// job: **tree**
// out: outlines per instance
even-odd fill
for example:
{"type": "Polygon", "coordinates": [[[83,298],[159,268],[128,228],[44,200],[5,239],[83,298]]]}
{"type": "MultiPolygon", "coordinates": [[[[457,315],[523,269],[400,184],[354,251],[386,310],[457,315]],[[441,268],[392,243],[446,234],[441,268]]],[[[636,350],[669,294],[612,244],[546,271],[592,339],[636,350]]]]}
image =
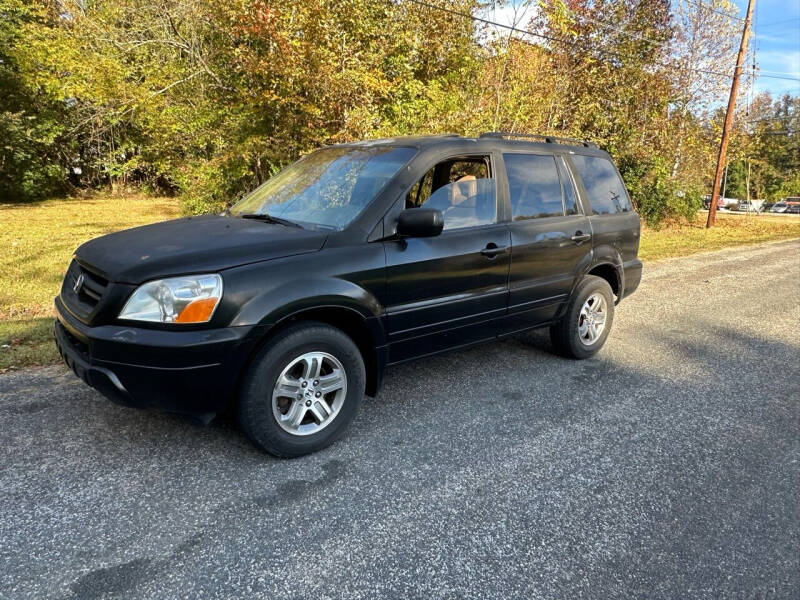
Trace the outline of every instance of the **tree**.
{"type": "Polygon", "coordinates": [[[34,28],[46,26],[53,21],[52,13],[44,6],[28,3],[23,0],[0,0],[0,200],[11,201],[41,197],[63,190],[65,182],[64,156],[69,153],[70,141],[64,138],[63,117],[65,106],[45,90],[31,84],[32,77],[27,65],[19,61],[19,51],[34,28]]]}
{"type": "MultiPolygon", "coordinates": [[[[73,186],[134,186],[182,195],[187,212],[219,211],[298,156],[322,145],[379,136],[452,132],[473,135],[493,129],[589,138],[614,155],[641,215],[652,223],[671,217],[692,216],[709,181],[718,133],[717,91],[722,96],[733,25],[724,15],[681,0],[533,0],[479,4],[478,0],[438,0],[433,7],[403,0],[101,0],[0,0],[0,192],[7,198],[35,198],[73,186]],[[496,4],[512,14],[513,29],[493,27],[470,18],[496,4]]],[[[731,146],[730,189],[738,189],[741,159],[750,159],[752,188],[773,196],[791,188],[797,177],[797,136],[774,130],[797,111],[796,100],[755,99],[752,109],[774,120],[751,124],[739,114],[731,146]]],[[[716,12],[733,10],[728,0],[706,0],[716,12]]]]}

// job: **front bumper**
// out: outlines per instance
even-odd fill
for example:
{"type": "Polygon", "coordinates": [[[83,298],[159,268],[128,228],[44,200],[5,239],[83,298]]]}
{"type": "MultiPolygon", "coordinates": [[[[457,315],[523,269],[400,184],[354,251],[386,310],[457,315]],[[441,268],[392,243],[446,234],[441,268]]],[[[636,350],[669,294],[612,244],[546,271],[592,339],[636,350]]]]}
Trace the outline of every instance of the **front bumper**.
{"type": "Polygon", "coordinates": [[[169,331],[113,325],[90,327],[79,321],[56,299],[57,319],[54,324],[55,341],[62,358],[78,377],[117,404],[143,408],[151,407],[208,421],[233,398],[239,374],[265,330],[263,326],[231,327],[211,330],[169,331]]]}

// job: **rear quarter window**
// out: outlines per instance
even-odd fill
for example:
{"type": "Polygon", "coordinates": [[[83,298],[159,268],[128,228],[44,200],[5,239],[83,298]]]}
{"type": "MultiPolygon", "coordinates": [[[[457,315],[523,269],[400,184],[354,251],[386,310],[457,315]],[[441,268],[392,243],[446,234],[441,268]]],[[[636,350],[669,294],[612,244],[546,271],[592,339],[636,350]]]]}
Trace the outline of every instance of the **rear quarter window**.
{"type": "Polygon", "coordinates": [[[625,187],[614,166],[610,160],[600,157],[580,155],[572,155],[571,158],[582,181],[594,214],[610,214],[628,212],[633,210],[625,187]]]}

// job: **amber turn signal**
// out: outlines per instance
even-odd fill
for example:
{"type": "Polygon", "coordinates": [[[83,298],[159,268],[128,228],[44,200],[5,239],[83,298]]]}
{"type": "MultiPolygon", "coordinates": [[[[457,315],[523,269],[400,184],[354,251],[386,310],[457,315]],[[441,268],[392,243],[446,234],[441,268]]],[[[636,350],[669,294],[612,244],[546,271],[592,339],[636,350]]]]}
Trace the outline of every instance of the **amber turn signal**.
{"type": "Polygon", "coordinates": [[[182,323],[205,322],[209,320],[219,299],[213,297],[196,300],[188,304],[177,316],[174,322],[182,323]]]}

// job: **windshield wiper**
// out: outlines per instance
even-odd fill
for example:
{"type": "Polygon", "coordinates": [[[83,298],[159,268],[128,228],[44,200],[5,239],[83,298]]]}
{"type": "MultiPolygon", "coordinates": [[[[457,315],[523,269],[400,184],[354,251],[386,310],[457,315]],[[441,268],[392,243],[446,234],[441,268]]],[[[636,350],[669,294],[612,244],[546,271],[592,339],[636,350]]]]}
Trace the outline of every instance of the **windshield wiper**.
{"type": "Polygon", "coordinates": [[[271,223],[300,228],[304,228],[299,224],[290,220],[277,217],[268,214],[250,213],[238,215],[240,218],[257,220],[271,223]]]}

